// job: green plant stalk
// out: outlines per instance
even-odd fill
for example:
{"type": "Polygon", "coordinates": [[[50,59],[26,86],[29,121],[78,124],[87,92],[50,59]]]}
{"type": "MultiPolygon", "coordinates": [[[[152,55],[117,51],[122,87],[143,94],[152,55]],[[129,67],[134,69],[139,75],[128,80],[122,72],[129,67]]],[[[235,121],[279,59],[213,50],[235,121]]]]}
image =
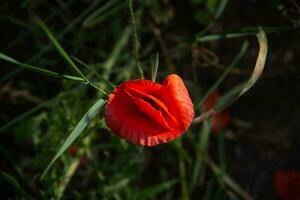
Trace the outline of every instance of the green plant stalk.
{"type": "Polygon", "coordinates": [[[73,56],[71,56],[74,61],[75,59],[75,61],[88,69],[94,74],[102,81],[106,83],[110,88],[111,89],[113,89],[117,86],[111,82],[107,79],[101,75],[95,70],[87,64],[81,60],[73,56]]]}
{"type": "Polygon", "coordinates": [[[51,167],[56,161],[67,149],[79,136],[82,132],[88,125],[90,121],[94,118],[101,108],[105,105],[106,101],[102,99],[100,99],[96,101],[84,115],[80,120],[72,131],[62,144],[57,152],[48,165],[44,171],[41,176],[41,179],[43,179],[51,167]]]}
{"type": "Polygon", "coordinates": [[[75,76],[62,74],[55,72],[42,68],[27,64],[23,63],[20,62],[4,54],[0,53],[0,59],[5,61],[19,66],[25,69],[29,70],[45,75],[57,78],[62,78],[70,80],[77,81],[84,83],[86,82],[83,78],[75,76]]]}
{"type": "MultiPolygon", "coordinates": [[[[182,200],[189,200],[189,193],[187,183],[186,171],[185,162],[183,157],[181,153],[179,151],[178,153],[178,163],[180,179],[181,187],[182,196],[182,200]]],[[[182,141],[180,137],[177,141],[177,142],[179,149],[182,148],[182,141]]]]}
{"type": "Polygon", "coordinates": [[[185,165],[184,160],[180,158],[179,161],[179,170],[181,182],[182,199],[183,200],[189,200],[188,187],[187,188],[186,173],[186,169],[185,165]]]}
{"type": "Polygon", "coordinates": [[[132,27],[132,33],[133,47],[133,51],[135,63],[138,69],[138,71],[140,75],[141,79],[144,79],[144,76],[143,71],[141,65],[139,61],[138,47],[138,43],[137,28],[135,17],[133,7],[133,0],[128,0],[128,5],[130,14],[130,18],[132,27]]]}

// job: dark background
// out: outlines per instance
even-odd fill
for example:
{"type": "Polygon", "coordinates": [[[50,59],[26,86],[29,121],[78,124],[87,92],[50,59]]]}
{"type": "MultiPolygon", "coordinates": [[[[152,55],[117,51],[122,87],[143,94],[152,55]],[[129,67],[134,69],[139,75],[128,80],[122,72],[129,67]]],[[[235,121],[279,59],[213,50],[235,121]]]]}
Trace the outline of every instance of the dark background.
{"type": "MultiPolygon", "coordinates": [[[[196,38],[210,23],[214,24],[202,35],[233,33],[255,33],[258,26],[263,26],[267,34],[269,45],[269,54],[263,75],[252,89],[226,110],[230,113],[231,124],[219,133],[224,135],[222,151],[226,154],[226,172],[246,191],[255,199],[279,199],[272,184],[273,175],[279,170],[300,170],[300,132],[299,123],[300,103],[299,37],[300,15],[300,3],[295,0],[248,0],[244,1],[230,0],[219,17],[215,19],[214,15],[222,1],[205,0],[173,1],[169,0],[155,1],[146,0],[133,3],[136,14],[140,44],[139,53],[146,76],[150,77],[150,61],[157,51],[161,57],[158,72],[158,82],[168,74],[177,73],[185,80],[193,100],[200,99],[218,79],[237,54],[243,41],[248,40],[250,45],[245,55],[218,88],[219,93],[223,94],[249,78],[256,60],[258,45],[255,35],[230,39],[223,39],[205,42],[197,42],[196,38]],[[213,57],[214,61],[204,59],[207,52],[213,57]]],[[[64,194],[66,199],[80,198],[97,199],[182,199],[182,176],[177,160],[185,162],[186,177],[190,199],[242,199],[238,194],[228,195],[229,189],[220,186],[217,177],[206,167],[202,168],[196,189],[190,189],[191,170],[195,165],[197,151],[192,147],[193,141],[198,141],[201,125],[192,128],[188,134],[183,136],[179,146],[176,142],[152,148],[143,148],[122,141],[106,129],[101,115],[73,145],[78,149],[83,148],[83,139],[90,134],[94,134],[91,144],[92,157],[66,154],[54,167],[45,180],[39,180],[40,175],[68,134],[98,96],[92,88],[81,87],[74,92],[68,93],[72,88],[77,88],[80,83],[52,78],[19,68],[11,63],[0,61],[0,129],[0,170],[11,178],[0,177],[1,196],[14,199],[23,196],[25,192],[31,198],[44,198],[57,197],[57,188],[70,164],[75,158],[85,160],[66,187],[64,194]],[[25,116],[23,114],[50,99],[50,103],[25,116]],[[188,158],[179,156],[182,151],[186,153],[188,158]],[[19,119],[7,126],[13,120],[22,115],[19,119]]],[[[132,50],[132,41],[129,36],[117,55],[111,56],[130,21],[126,1],[107,1],[75,0],[71,1],[12,0],[0,2],[0,51],[19,61],[66,74],[74,74],[57,52],[36,22],[36,18],[42,19],[48,26],[68,53],[86,62],[100,74],[105,76],[116,85],[126,80],[138,77],[134,65],[132,50]],[[108,70],[105,66],[111,57],[114,63],[108,70]],[[95,13],[97,20],[86,20],[95,13]],[[95,12],[102,8],[102,13],[95,12]]],[[[219,135],[211,135],[208,150],[210,157],[218,163],[219,135]]],[[[85,74],[90,72],[81,66],[85,74]]],[[[95,81],[102,82],[94,76],[95,81]]]]}

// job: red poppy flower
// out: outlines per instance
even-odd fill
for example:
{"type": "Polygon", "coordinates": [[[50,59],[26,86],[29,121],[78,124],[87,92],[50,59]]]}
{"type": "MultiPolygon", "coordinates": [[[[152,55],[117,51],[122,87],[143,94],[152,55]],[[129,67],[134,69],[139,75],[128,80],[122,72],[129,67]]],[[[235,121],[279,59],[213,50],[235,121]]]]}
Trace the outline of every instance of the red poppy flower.
{"type": "Polygon", "coordinates": [[[133,143],[148,146],[152,146],[168,142],[183,134],[189,127],[194,116],[193,105],[186,88],[182,80],[178,75],[173,74],[166,77],[162,84],[155,83],[149,80],[132,80],[125,82],[118,86],[110,96],[105,111],[105,120],[107,125],[114,133],[127,140],[133,143]]]}
{"type": "Polygon", "coordinates": [[[275,190],[279,197],[283,200],[300,200],[300,172],[298,171],[277,171],[274,176],[273,179],[273,183],[275,190]]]}
{"type": "Polygon", "coordinates": [[[67,150],[68,154],[72,156],[75,156],[76,155],[78,151],[78,147],[76,146],[70,146],[67,150]]]}
{"type": "MultiPolygon", "coordinates": [[[[218,132],[219,128],[224,129],[229,125],[230,119],[229,111],[225,110],[224,111],[217,113],[213,116],[212,126],[212,130],[214,133],[218,132]]],[[[218,101],[220,97],[219,93],[216,91],[214,91],[206,98],[203,105],[204,111],[208,111],[215,106],[218,101]]]]}

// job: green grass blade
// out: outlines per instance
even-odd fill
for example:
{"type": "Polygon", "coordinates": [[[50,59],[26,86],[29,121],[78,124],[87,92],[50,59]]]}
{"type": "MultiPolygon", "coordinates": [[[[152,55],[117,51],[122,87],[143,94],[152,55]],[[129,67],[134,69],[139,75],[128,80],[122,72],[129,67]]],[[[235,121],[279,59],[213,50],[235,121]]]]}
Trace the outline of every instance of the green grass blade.
{"type": "Polygon", "coordinates": [[[27,193],[14,177],[4,172],[1,172],[1,176],[7,181],[8,181],[10,185],[14,188],[15,192],[21,195],[23,195],[21,196],[26,198],[24,199],[31,199],[27,193]]]}
{"type": "MultiPolygon", "coordinates": [[[[80,13],[72,22],[68,24],[64,30],[59,34],[57,38],[60,39],[67,33],[74,28],[74,26],[81,22],[86,16],[87,15],[103,0],[94,0],[89,7],[80,13]]],[[[37,54],[27,61],[26,62],[26,63],[30,63],[38,59],[52,48],[52,43],[48,43],[45,47],[40,50],[37,54]]],[[[4,82],[21,72],[23,70],[20,68],[18,69],[17,69],[4,76],[4,77],[0,79],[0,83],[4,82]]],[[[44,19],[47,20],[47,19],[48,18],[44,19]]]]}
{"type": "Polygon", "coordinates": [[[157,195],[165,191],[167,191],[176,184],[179,183],[179,179],[172,179],[167,181],[166,181],[154,186],[151,186],[145,189],[140,193],[139,194],[137,199],[152,199],[157,195]]]}
{"type": "Polygon", "coordinates": [[[216,12],[214,14],[214,19],[206,26],[204,30],[201,31],[199,35],[202,35],[209,31],[214,25],[220,17],[225,10],[226,7],[228,3],[228,0],[222,0],[219,2],[219,6],[217,8],[216,12]]]}
{"type": "Polygon", "coordinates": [[[60,54],[71,67],[84,79],[88,82],[89,82],[85,76],[75,64],[62,47],[54,36],[48,28],[45,23],[40,20],[37,20],[37,22],[39,25],[44,31],[47,35],[48,37],[56,48],[57,50],[60,54]]]}
{"type": "Polygon", "coordinates": [[[105,70],[103,73],[103,77],[107,79],[108,79],[111,72],[112,68],[115,64],[119,58],[122,51],[129,39],[131,31],[130,27],[128,26],[123,32],[119,39],[117,40],[115,45],[109,57],[105,62],[103,67],[105,70]]]}
{"type": "MultiPolygon", "coordinates": [[[[261,75],[265,66],[268,50],[268,44],[266,35],[262,28],[260,26],[257,36],[259,44],[259,51],[255,66],[252,74],[248,81],[242,87],[237,96],[231,95],[233,96],[230,96],[226,95],[226,98],[220,98],[215,107],[214,107],[205,113],[195,118],[193,121],[194,124],[198,123],[218,112],[220,112],[225,109],[234,102],[251,88],[257,81],[261,75]]],[[[236,87],[234,91],[236,91],[236,87]]]]}
{"type": "Polygon", "coordinates": [[[106,83],[110,88],[111,89],[113,89],[117,86],[105,78],[101,75],[89,65],[81,60],[73,56],[71,56],[73,60],[80,64],[81,65],[87,68],[88,69],[94,74],[102,81],[106,83]]]}
{"type": "Polygon", "coordinates": [[[74,81],[85,82],[85,80],[83,78],[75,76],[70,75],[66,75],[55,72],[45,69],[38,67],[23,63],[20,62],[2,53],[0,53],[0,59],[10,63],[14,64],[23,68],[29,70],[40,73],[44,75],[45,75],[57,78],[62,78],[72,80],[74,81]]]}
{"type": "Polygon", "coordinates": [[[81,119],[74,129],[69,135],[53,158],[50,162],[47,167],[43,173],[41,177],[41,179],[44,178],[44,177],[54,163],[64,152],[74,141],[81,133],[87,126],[89,123],[96,115],[106,102],[105,100],[101,99],[99,99],[88,111],[81,119]]]}
{"type": "Polygon", "coordinates": [[[86,81],[89,85],[93,87],[100,92],[105,95],[107,95],[107,92],[106,92],[90,81],[87,78],[80,70],[76,65],[71,58],[62,47],[54,36],[48,28],[41,20],[37,20],[37,22],[47,35],[60,54],[71,67],[86,81]]]}
{"type": "Polygon", "coordinates": [[[154,83],[156,80],[157,74],[159,62],[159,53],[157,52],[154,59],[151,60],[151,79],[154,83]]]}
{"type": "Polygon", "coordinates": [[[257,35],[258,40],[259,44],[259,51],[255,66],[250,78],[249,79],[245,84],[243,84],[241,91],[240,89],[238,95],[234,97],[234,95],[227,95],[220,99],[214,109],[219,112],[219,111],[223,110],[239,98],[244,94],[251,88],[252,88],[257,81],[261,75],[265,66],[266,58],[267,60],[268,47],[268,43],[266,35],[264,31],[261,27],[259,27],[259,31],[257,35]]]}
{"type": "Polygon", "coordinates": [[[109,0],[111,1],[107,1],[107,3],[97,9],[92,13],[84,20],[83,25],[84,27],[91,28],[97,25],[109,17],[114,14],[126,5],[126,2],[122,2],[119,0],[109,0]]]}

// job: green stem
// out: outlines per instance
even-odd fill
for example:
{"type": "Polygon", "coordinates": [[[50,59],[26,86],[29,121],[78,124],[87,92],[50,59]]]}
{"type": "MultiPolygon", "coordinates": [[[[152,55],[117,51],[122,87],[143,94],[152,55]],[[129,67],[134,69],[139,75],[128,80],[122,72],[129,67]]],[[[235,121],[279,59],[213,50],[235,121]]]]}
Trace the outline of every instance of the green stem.
{"type": "Polygon", "coordinates": [[[141,65],[139,61],[138,48],[138,44],[137,27],[134,13],[133,6],[133,0],[128,0],[128,5],[130,14],[130,18],[132,27],[132,32],[133,48],[133,52],[136,66],[137,66],[139,73],[141,78],[144,79],[144,76],[143,71],[141,65]]]}

